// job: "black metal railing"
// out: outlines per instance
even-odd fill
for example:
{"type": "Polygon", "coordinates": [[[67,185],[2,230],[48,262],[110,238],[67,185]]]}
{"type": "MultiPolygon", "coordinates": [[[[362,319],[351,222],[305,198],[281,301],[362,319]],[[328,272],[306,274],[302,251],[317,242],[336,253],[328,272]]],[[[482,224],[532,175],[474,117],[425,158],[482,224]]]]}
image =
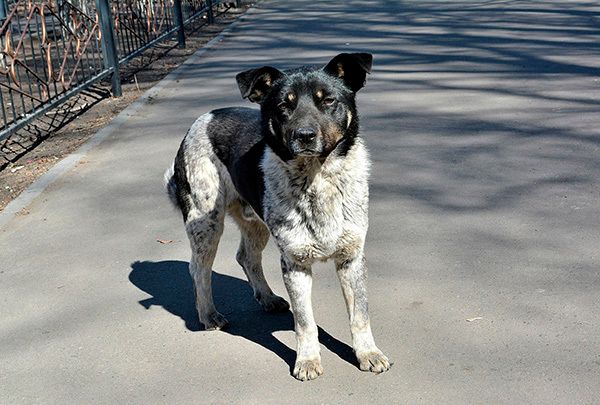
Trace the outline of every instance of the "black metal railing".
{"type": "Polygon", "coordinates": [[[80,91],[102,79],[112,75],[112,91],[114,96],[120,96],[119,65],[138,55],[149,47],[177,33],[180,47],[185,45],[184,25],[197,18],[206,16],[207,22],[212,23],[213,9],[220,1],[216,0],[5,0],[0,1],[0,140],[9,136],[49,110],[55,107],[80,91]]]}

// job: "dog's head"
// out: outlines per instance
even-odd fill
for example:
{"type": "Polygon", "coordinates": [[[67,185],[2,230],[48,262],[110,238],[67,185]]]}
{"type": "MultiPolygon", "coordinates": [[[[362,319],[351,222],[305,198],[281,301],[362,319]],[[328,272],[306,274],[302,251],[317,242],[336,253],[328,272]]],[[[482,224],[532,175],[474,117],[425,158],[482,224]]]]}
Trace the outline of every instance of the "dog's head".
{"type": "Polygon", "coordinates": [[[346,140],[351,141],[358,135],[358,119],[355,102],[355,93],[364,86],[367,74],[371,71],[372,55],[367,53],[342,53],[333,58],[328,64],[321,68],[300,68],[282,72],[274,67],[266,66],[240,73],[235,77],[243,97],[261,105],[263,121],[269,144],[281,155],[287,159],[302,156],[313,156],[326,157],[341,143],[346,140]]]}

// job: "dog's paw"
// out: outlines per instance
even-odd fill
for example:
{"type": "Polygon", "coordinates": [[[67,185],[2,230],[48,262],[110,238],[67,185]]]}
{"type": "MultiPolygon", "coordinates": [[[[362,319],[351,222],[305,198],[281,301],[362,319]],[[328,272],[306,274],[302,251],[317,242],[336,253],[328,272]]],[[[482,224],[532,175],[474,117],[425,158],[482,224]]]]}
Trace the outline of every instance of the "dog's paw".
{"type": "Polygon", "coordinates": [[[288,311],[290,307],[288,302],[284,299],[276,295],[272,294],[273,295],[264,295],[256,298],[266,312],[283,312],[288,311]]]}
{"type": "Polygon", "coordinates": [[[315,379],[323,373],[323,369],[321,365],[320,359],[314,359],[310,360],[300,360],[296,361],[295,366],[293,372],[293,376],[297,379],[301,381],[311,380],[315,379]]]}
{"type": "Polygon", "coordinates": [[[380,351],[370,351],[368,352],[357,353],[357,357],[359,364],[360,369],[363,371],[370,371],[377,374],[384,372],[390,369],[391,365],[387,357],[380,351]]]}
{"type": "Polygon", "coordinates": [[[200,321],[204,324],[205,330],[209,331],[216,330],[222,330],[228,326],[228,322],[226,318],[218,312],[215,311],[205,316],[200,317],[200,321]]]}

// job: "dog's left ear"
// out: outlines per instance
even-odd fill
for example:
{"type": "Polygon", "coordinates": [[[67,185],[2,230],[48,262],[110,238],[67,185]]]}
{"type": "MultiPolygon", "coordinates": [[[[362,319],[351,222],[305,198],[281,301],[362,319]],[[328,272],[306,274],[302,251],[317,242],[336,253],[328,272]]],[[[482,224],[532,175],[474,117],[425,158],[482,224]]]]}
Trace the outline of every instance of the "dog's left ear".
{"type": "Polygon", "coordinates": [[[240,73],[236,75],[236,80],[242,96],[242,98],[248,98],[251,102],[262,103],[262,102],[275,81],[283,75],[283,73],[274,67],[265,66],[260,68],[248,70],[240,73]]]}
{"type": "Polygon", "coordinates": [[[333,76],[341,78],[350,89],[355,93],[365,85],[367,73],[371,73],[372,62],[373,58],[371,54],[367,53],[341,53],[333,58],[324,68],[324,71],[333,76]]]}

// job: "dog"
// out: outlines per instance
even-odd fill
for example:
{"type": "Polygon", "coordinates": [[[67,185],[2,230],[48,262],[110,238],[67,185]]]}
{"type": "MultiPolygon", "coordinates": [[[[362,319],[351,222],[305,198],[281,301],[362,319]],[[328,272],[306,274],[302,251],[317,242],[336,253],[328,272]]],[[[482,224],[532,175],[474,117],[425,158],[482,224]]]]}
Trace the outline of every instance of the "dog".
{"type": "Polygon", "coordinates": [[[340,53],[323,67],[304,67],[283,71],[267,66],[240,72],[236,78],[242,97],[260,105],[260,110],[240,107],[217,109],[198,118],[183,140],[171,168],[165,175],[167,191],[173,203],[181,210],[192,252],[189,270],[194,283],[198,315],[207,330],[218,330],[226,327],[227,321],[214,306],[211,287],[211,270],[227,213],[233,218],[242,233],[236,258],[246,274],[255,298],[266,311],[287,311],[290,307],[286,300],[274,294],[265,279],[261,262],[262,252],[272,235],[280,251],[283,279],[291,304],[295,326],[297,353],[293,376],[303,381],[317,378],[322,372],[319,341],[311,304],[312,263],[333,259],[348,310],[353,348],[361,370],[382,373],[390,368],[389,360],[376,345],[372,335],[367,307],[366,279],[367,275],[364,247],[368,224],[368,181],[370,162],[364,142],[359,136],[359,119],[355,101],[356,93],[366,84],[366,75],[371,72],[372,55],[367,53],[340,53]]]}

